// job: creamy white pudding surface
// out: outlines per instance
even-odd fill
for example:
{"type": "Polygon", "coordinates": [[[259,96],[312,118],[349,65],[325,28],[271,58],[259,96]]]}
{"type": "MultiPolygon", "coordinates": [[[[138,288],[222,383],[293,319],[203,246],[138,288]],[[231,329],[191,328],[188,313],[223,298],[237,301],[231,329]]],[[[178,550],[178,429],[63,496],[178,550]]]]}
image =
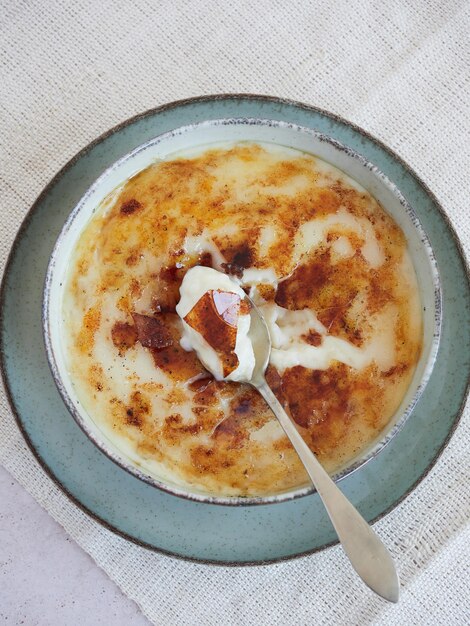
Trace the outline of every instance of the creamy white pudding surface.
{"type": "Polygon", "coordinates": [[[255,361],[248,337],[250,318],[243,295],[248,292],[268,322],[272,340],[271,360],[265,376],[312,450],[329,472],[346,465],[378,437],[397,411],[412,378],[422,345],[421,306],[416,278],[402,231],[371,195],[342,172],[312,156],[277,146],[242,143],[205,149],[186,158],[180,156],[156,163],[132,177],[106,198],[84,230],[73,254],[63,296],[62,336],[66,360],[80,403],[107,437],[146,473],[194,491],[231,496],[271,495],[308,484],[305,471],[269,408],[255,390],[238,380],[248,377],[255,361]],[[211,333],[205,332],[203,321],[211,320],[211,333]]]}

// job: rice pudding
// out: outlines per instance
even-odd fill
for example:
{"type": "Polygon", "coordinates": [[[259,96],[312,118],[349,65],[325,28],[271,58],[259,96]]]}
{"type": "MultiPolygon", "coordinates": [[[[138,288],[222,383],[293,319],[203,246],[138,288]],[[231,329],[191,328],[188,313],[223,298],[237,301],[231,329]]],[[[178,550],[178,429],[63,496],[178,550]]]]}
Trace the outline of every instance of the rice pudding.
{"type": "MultiPolygon", "coordinates": [[[[202,492],[230,496],[272,495],[308,484],[307,474],[274,416],[256,390],[236,380],[218,380],[207,371],[185,339],[185,327],[177,312],[181,285],[190,267],[212,268],[226,274],[260,306],[270,328],[273,348],[266,378],[310,447],[330,473],[345,465],[379,435],[396,411],[411,380],[422,347],[422,322],[417,281],[402,231],[367,191],[335,167],[304,153],[267,144],[242,143],[201,150],[198,154],[157,162],[126,181],[103,202],[85,228],[73,254],[64,291],[61,329],[68,368],[81,404],[104,433],[147,474],[202,492]]],[[[191,287],[202,290],[198,281],[191,287]]]]}

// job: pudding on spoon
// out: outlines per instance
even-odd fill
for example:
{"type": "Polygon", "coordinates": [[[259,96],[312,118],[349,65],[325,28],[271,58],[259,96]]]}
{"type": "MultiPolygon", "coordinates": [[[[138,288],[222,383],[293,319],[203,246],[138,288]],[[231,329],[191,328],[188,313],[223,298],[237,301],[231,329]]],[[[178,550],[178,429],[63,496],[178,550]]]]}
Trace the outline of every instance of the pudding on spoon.
{"type": "Polygon", "coordinates": [[[201,362],[213,375],[218,380],[240,381],[250,380],[255,364],[254,353],[248,334],[250,326],[250,304],[243,289],[226,275],[209,267],[197,266],[192,268],[186,273],[180,288],[181,299],[175,308],[183,323],[182,347],[187,350],[195,350],[201,362]]]}

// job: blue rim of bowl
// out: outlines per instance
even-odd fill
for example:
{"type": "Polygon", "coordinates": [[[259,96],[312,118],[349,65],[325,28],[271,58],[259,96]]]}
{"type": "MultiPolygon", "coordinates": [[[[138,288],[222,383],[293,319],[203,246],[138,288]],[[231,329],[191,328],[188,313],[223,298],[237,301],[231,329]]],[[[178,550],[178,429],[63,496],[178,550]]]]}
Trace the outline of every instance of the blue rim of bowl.
{"type": "MultiPolygon", "coordinates": [[[[4,304],[6,296],[6,280],[19,243],[37,208],[47,196],[51,190],[73,165],[103,140],[133,123],[159,113],[183,106],[201,103],[226,100],[253,101],[288,105],[305,111],[319,114],[349,127],[373,143],[388,154],[406,170],[419,184],[432,201],[434,206],[446,224],[464,266],[468,289],[470,290],[470,270],[465,251],[448,216],[435,195],[428,186],[403,159],[385,144],[361,128],[342,117],[324,109],[293,100],[275,96],[244,93],[229,93],[200,96],[171,102],[145,111],[116,125],[92,141],[69,160],[45,186],[28,211],[19,227],[6,261],[0,287],[0,329],[3,328],[4,304]]],[[[35,447],[16,408],[5,366],[5,349],[3,341],[3,333],[0,332],[0,372],[9,405],[17,425],[30,451],[46,474],[63,493],[84,513],[103,527],[134,544],[156,553],[183,561],[201,564],[234,567],[269,565],[303,558],[337,545],[338,540],[292,555],[261,561],[220,561],[184,556],[158,547],[133,537],[102,518],[80,501],[55,475],[35,447]]],[[[469,378],[453,423],[440,447],[426,469],[419,477],[395,502],[368,522],[373,525],[382,519],[403,502],[427,477],[442,455],[460,422],[470,389],[470,378],[469,378]]]]}
{"type": "Polygon", "coordinates": [[[388,432],[383,437],[379,434],[375,443],[367,447],[364,454],[332,475],[333,481],[338,482],[355,472],[376,457],[401,430],[418,402],[432,373],[439,346],[442,316],[442,298],[438,268],[431,244],[414,210],[395,184],[377,167],[356,151],[331,137],[307,127],[283,121],[259,118],[224,118],[206,120],[198,123],[181,126],[156,136],[123,155],[104,170],[85,192],[67,218],[55,243],[46,272],[42,312],[43,332],[48,362],[55,384],[68,410],[84,433],[108,458],[130,474],[163,491],[182,498],[210,504],[230,506],[246,506],[274,504],[285,502],[315,493],[316,489],[311,485],[267,496],[223,496],[194,492],[162,481],[137,467],[121,453],[110,448],[106,441],[89,426],[89,420],[94,421],[92,417],[85,418],[66,388],[56,359],[51,330],[51,286],[63,241],[89,199],[112,172],[144,150],[157,145],[174,136],[184,135],[197,128],[204,127],[240,125],[286,128],[309,135],[350,156],[371,172],[399,201],[419,235],[431,268],[433,282],[435,311],[433,337],[421,379],[410,401],[388,432]]]}

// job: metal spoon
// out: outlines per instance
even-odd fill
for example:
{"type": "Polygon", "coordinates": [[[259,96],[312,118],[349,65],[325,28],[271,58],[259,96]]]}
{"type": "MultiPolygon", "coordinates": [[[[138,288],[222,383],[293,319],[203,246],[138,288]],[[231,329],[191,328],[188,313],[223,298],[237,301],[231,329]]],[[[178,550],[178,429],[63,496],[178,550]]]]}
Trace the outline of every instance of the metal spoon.
{"type": "Polygon", "coordinates": [[[390,553],[373,530],[335,484],[313,454],[267,383],[265,377],[265,371],[267,367],[271,350],[271,341],[268,328],[262,315],[254,303],[247,297],[251,305],[251,324],[249,334],[255,354],[255,366],[251,379],[246,381],[258,390],[274,413],[301,460],[323,502],[345,552],[353,567],[365,583],[376,593],[390,602],[398,602],[399,594],[399,579],[390,553]]]}

